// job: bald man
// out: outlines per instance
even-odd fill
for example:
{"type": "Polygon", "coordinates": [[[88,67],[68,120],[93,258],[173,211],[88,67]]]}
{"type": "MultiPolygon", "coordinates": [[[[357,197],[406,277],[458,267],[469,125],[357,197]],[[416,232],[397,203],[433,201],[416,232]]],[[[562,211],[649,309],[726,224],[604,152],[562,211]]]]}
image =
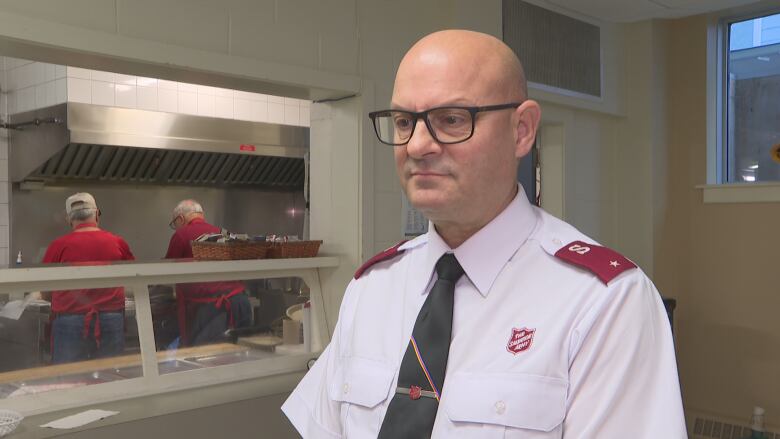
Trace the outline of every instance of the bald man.
{"type": "Polygon", "coordinates": [[[649,279],[631,261],[529,203],[516,180],[517,164],[532,148],[541,116],[540,106],[528,98],[521,62],[503,42],[485,34],[454,30],[434,33],[417,42],[403,58],[397,73],[390,109],[370,113],[379,141],[393,148],[398,176],[409,201],[430,220],[429,233],[379,253],[360,268],[346,290],[332,341],[281,409],[305,438],[633,438],[686,438],[671,330],[660,296],[649,279]]]}

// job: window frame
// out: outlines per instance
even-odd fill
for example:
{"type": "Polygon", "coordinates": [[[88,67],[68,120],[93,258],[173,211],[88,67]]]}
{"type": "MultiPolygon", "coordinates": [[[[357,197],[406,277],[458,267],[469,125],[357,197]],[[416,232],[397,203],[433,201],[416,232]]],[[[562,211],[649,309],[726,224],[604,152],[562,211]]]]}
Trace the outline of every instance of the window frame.
{"type": "Polygon", "coordinates": [[[734,23],[780,13],[780,6],[769,7],[760,4],[738,9],[731,9],[710,15],[707,37],[707,145],[706,183],[695,187],[703,191],[703,203],[735,203],[780,202],[780,181],[728,182],[727,168],[729,151],[728,146],[728,77],[729,67],[728,62],[730,25],[734,23]]]}

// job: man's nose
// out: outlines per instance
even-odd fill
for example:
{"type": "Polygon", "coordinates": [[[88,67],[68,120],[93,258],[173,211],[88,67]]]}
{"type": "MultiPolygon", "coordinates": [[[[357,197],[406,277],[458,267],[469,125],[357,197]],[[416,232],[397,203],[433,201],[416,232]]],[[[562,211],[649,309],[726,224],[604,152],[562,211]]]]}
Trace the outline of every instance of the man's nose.
{"type": "Polygon", "coordinates": [[[406,146],[408,155],[413,158],[422,158],[428,155],[441,152],[441,148],[440,146],[433,137],[423,117],[416,120],[416,125],[412,135],[406,146]]]}

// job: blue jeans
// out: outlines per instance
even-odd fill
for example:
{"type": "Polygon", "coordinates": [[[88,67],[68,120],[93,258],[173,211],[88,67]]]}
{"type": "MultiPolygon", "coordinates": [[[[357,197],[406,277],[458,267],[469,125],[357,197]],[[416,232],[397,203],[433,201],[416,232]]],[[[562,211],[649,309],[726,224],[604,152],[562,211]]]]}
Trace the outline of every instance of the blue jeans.
{"type": "MultiPolygon", "coordinates": [[[[229,326],[229,320],[227,312],[223,309],[217,309],[214,304],[200,304],[196,310],[193,323],[190,332],[190,343],[192,346],[226,341],[225,334],[229,326]]],[[[240,328],[252,326],[252,314],[251,305],[248,297],[245,292],[229,298],[235,328],[240,328]]]]}
{"type": "Polygon", "coordinates": [[[87,337],[83,336],[85,314],[65,314],[57,316],[52,323],[51,335],[53,339],[52,348],[52,363],[64,363],[118,355],[124,351],[124,312],[101,312],[97,317],[92,319],[87,337]],[[94,332],[96,318],[99,318],[101,331],[100,344],[96,343],[94,332]]]}

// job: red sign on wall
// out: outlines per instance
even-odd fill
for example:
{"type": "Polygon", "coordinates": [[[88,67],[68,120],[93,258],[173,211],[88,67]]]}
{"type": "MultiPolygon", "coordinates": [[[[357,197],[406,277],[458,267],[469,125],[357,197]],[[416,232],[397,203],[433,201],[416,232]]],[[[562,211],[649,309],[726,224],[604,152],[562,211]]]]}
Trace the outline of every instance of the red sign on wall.
{"type": "Polygon", "coordinates": [[[240,150],[243,151],[255,152],[256,151],[256,147],[254,145],[246,144],[241,144],[240,146],[240,150]]]}

